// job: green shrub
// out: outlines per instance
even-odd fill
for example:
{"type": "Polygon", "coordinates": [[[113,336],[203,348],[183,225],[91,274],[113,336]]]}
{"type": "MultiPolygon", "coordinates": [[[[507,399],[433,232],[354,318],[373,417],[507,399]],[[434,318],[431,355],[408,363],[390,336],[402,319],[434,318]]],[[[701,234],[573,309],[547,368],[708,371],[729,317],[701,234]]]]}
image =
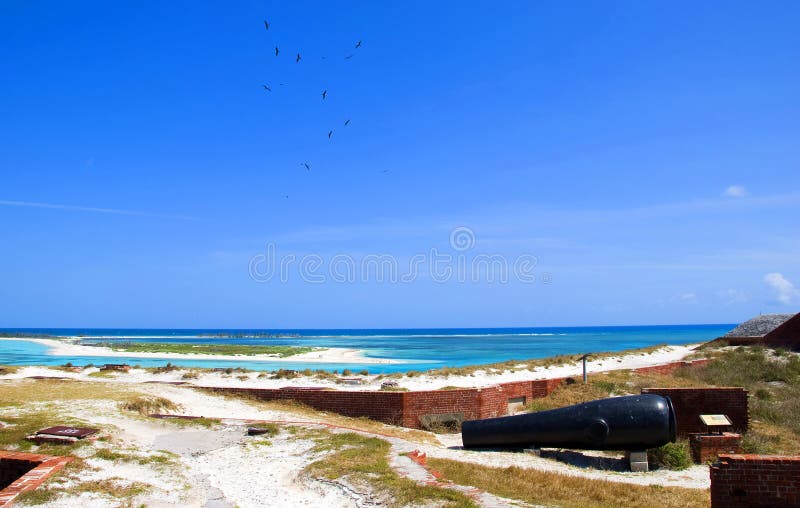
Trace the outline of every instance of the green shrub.
{"type": "Polygon", "coordinates": [[[690,467],[693,463],[689,444],[687,440],[681,440],[674,443],[668,443],[658,448],[648,450],[648,462],[652,465],[674,470],[681,470],[690,467]]]}

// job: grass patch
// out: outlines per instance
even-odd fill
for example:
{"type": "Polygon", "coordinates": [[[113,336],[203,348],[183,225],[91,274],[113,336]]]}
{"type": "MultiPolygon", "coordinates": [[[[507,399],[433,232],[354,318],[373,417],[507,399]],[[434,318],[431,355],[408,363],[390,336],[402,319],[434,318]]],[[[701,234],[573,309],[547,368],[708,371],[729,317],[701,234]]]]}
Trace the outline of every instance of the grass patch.
{"type": "Polygon", "coordinates": [[[658,448],[648,450],[647,454],[649,463],[658,467],[675,470],[683,470],[693,465],[693,461],[689,444],[687,440],[680,440],[674,443],[668,443],[658,448]]]}
{"type": "Polygon", "coordinates": [[[69,488],[64,490],[65,494],[78,495],[85,493],[93,493],[118,499],[130,499],[148,492],[152,487],[147,484],[139,482],[128,482],[121,478],[109,478],[107,479],[98,480],[87,482],[82,482],[69,488]]]}
{"type": "Polygon", "coordinates": [[[131,393],[130,388],[121,387],[111,383],[74,381],[70,380],[54,380],[50,379],[44,380],[22,379],[20,380],[0,380],[0,406],[17,405],[25,405],[35,402],[58,401],[93,400],[124,400],[130,397],[131,393]]]}
{"type": "Polygon", "coordinates": [[[276,346],[252,345],[218,344],[159,343],[139,342],[88,342],[83,345],[111,348],[114,351],[135,352],[161,353],[198,354],[223,355],[240,355],[244,356],[261,355],[269,355],[281,357],[286,357],[314,351],[314,347],[274,345],[276,346]]]}
{"type": "Polygon", "coordinates": [[[266,438],[273,437],[277,436],[280,432],[280,428],[277,424],[271,423],[261,423],[263,424],[253,425],[253,427],[258,429],[265,430],[265,433],[259,435],[266,438]]]}
{"type": "Polygon", "coordinates": [[[158,454],[148,455],[144,455],[133,453],[122,452],[106,448],[102,448],[97,450],[92,458],[116,462],[120,461],[136,463],[143,465],[152,465],[157,466],[174,465],[175,461],[172,455],[167,452],[163,452],[158,454]]]}
{"type": "Polygon", "coordinates": [[[134,398],[122,403],[120,406],[122,410],[134,412],[144,415],[176,411],[180,410],[181,406],[163,397],[151,396],[146,396],[142,395],[134,398]]]}
{"type": "Polygon", "coordinates": [[[583,478],[516,467],[496,468],[443,459],[428,458],[428,463],[433,469],[442,473],[445,478],[459,484],[472,486],[502,497],[518,500],[538,505],[558,506],[568,508],[629,508],[645,506],[658,506],[664,508],[707,508],[711,502],[708,490],[652,486],[645,486],[583,478]]]}
{"type": "Polygon", "coordinates": [[[305,472],[312,476],[333,480],[344,479],[353,484],[366,484],[386,498],[386,505],[391,506],[424,506],[428,505],[457,508],[476,507],[475,503],[463,493],[450,489],[418,484],[411,480],[400,477],[389,465],[388,456],[391,446],[387,441],[372,437],[367,437],[354,433],[331,433],[320,431],[323,435],[317,439],[317,446],[312,450],[317,453],[330,452],[328,456],[312,463],[305,468],[305,472]]]}
{"type": "Polygon", "coordinates": [[[97,378],[113,378],[117,376],[117,372],[110,370],[102,370],[94,372],[88,374],[88,377],[97,378]]]}
{"type": "Polygon", "coordinates": [[[38,488],[25,492],[16,498],[15,503],[20,505],[33,506],[41,505],[46,503],[50,503],[59,497],[61,493],[55,490],[43,487],[38,488]]]}

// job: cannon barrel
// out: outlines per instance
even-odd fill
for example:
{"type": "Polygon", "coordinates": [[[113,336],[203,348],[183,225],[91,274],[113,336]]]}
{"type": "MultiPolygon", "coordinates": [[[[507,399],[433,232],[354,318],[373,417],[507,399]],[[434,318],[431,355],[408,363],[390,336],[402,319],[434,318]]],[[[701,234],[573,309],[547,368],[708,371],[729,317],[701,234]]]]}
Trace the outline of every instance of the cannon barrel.
{"type": "Polygon", "coordinates": [[[501,447],[505,448],[542,447],[602,450],[642,450],[661,446],[676,439],[676,421],[674,409],[669,398],[653,394],[608,398],[541,412],[478,420],[464,421],[462,425],[462,440],[465,448],[482,448],[501,447]]]}

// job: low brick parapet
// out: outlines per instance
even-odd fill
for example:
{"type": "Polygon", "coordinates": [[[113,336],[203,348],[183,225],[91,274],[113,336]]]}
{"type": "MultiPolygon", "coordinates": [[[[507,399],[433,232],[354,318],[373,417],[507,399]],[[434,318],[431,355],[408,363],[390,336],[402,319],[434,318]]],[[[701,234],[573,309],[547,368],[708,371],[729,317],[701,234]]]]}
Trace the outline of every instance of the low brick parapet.
{"type": "Polygon", "coordinates": [[[718,462],[710,466],[711,492],[711,508],[784,508],[800,506],[800,456],[775,456],[740,454],[720,454],[718,462]]]}
{"type": "Polygon", "coordinates": [[[717,460],[718,456],[722,454],[738,454],[742,452],[741,444],[742,440],[742,434],[726,432],[721,434],[711,434],[693,433],[689,435],[690,446],[693,459],[695,463],[703,464],[717,460]]]}
{"type": "Polygon", "coordinates": [[[5,486],[0,492],[0,508],[10,508],[14,500],[21,494],[38,487],[49,477],[61,469],[73,459],[70,457],[52,456],[18,452],[0,451],[0,486],[5,486]]]}

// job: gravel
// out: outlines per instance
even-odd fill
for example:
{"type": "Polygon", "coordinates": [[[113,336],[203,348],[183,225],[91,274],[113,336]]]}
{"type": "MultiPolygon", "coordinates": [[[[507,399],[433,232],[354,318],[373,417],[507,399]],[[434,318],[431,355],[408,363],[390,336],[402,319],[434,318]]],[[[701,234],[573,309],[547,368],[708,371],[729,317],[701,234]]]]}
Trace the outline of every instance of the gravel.
{"type": "Polygon", "coordinates": [[[796,314],[764,314],[751,319],[741,324],[724,335],[723,337],[760,337],[765,335],[773,330],[795,315],[796,314]]]}

